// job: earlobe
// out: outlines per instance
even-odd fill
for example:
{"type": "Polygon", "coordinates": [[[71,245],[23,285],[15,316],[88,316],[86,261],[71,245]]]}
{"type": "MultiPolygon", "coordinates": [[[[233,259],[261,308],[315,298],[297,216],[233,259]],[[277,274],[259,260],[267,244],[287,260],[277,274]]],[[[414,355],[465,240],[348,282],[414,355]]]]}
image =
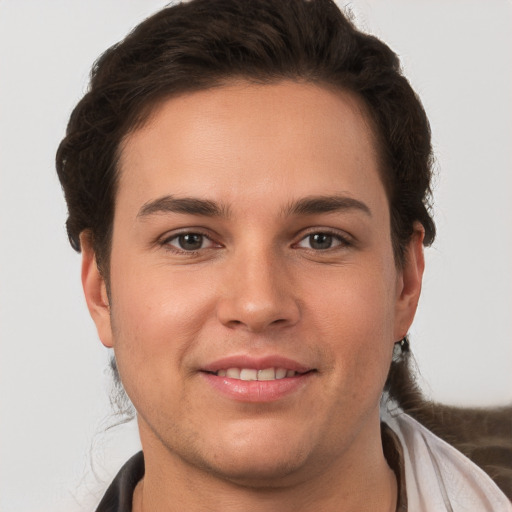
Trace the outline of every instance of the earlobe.
{"type": "Polygon", "coordinates": [[[421,291],[424,268],[424,260],[423,241],[425,232],[423,226],[417,222],[414,226],[414,232],[408,244],[405,256],[405,262],[401,274],[397,291],[397,297],[395,319],[395,340],[402,339],[407,333],[413,321],[416,311],[421,291]]]}
{"type": "Polygon", "coordinates": [[[96,326],[99,337],[104,346],[111,348],[113,345],[113,341],[111,325],[109,301],[105,281],[98,268],[95,254],[92,246],[90,233],[86,232],[82,232],[80,236],[80,240],[82,251],[82,265],[81,274],[82,284],[87,305],[91,316],[96,326]]]}

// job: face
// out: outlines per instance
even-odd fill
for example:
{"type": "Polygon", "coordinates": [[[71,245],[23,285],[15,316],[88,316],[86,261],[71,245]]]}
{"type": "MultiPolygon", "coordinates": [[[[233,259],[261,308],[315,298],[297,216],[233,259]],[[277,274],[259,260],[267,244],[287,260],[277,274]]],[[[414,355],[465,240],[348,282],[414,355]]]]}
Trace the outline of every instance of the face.
{"type": "Polygon", "coordinates": [[[338,466],[380,444],[378,405],[390,363],[394,343],[405,334],[413,318],[420,289],[422,263],[420,235],[412,237],[407,265],[398,271],[393,257],[388,200],[381,180],[373,136],[360,103],[350,95],[313,85],[284,82],[273,85],[234,84],[173,98],[159,106],[147,124],[127,137],[122,147],[113,231],[110,273],[110,305],[89,244],[84,244],[83,282],[88,304],[104,345],[113,346],[123,384],[137,410],[143,448],[232,480],[246,482],[297,479],[338,466]]]}

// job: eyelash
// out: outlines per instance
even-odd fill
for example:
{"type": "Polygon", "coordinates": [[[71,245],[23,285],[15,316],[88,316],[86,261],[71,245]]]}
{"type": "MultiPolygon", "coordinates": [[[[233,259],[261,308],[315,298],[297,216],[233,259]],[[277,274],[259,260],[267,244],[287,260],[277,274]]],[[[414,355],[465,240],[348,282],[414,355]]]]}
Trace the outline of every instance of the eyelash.
{"type": "Polygon", "coordinates": [[[305,247],[305,249],[312,251],[316,253],[322,252],[326,252],[331,250],[335,250],[339,248],[346,248],[350,247],[354,244],[351,239],[348,235],[343,235],[336,231],[331,230],[327,229],[320,229],[312,229],[301,238],[294,246],[298,246],[302,242],[315,235],[323,235],[329,237],[338,242],[338,244],[334,246],[323,249],[317,249],[309,248],[305,247]]]}
{"type": "MultiPolygon", "coordinates": [[[[165,249],[177,254],[198,255],[202,250],[214,248],[223,246],[217,243],[207,234],[199,230],[195,231],[190,230],[173,234],[163,239],[160,243],[165,249]],[[172,245],[171,242],[185,236],[195,236],[201,237],[201,246],[207,240],[213,245],[209,247],[199,247],[198,249],[188,250],[172,245]]],[[[333,246],[320,249],[315,249],[311,247],[302,247],[305,249],[317,253],[327,252],[333,250],[352,247],[353,243],[350,237],[328,229],[312,229],[303,235],[298,242],[294,243],[292,247],[297,248],[301,248],[300,244],[309,238],[318,235],[323,235],[331,238],[338,243],[333,246]]]]}
{"type": "Polygon", "coordinates": [[[208,248],[201,247],[195,250],[188,250],[174,246],[170,243],[174,240],[177,240],[181,237],[190,236],[195,235],[201,237],[201,244],[206,240],[219,247],[221,247],[221,245],[217,243],[208,235],[198,230],[194,231],[190,230],[177,233],[163,239],[160,243],[161,246],[170,251],[178,254],[195,255],[199,254],[200,251],[205,249],[214,248],[212,247],[206,247],[208,248]]]}

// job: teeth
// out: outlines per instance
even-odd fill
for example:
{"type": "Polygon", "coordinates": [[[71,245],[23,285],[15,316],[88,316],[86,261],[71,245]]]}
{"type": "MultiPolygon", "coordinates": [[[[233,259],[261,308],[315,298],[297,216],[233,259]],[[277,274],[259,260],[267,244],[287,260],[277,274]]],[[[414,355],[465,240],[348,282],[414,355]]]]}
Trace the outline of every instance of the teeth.
{"type": "Polygon", "coordinates": [[[283,368],[278,368],[276,371],[276,377],[277,379],[281,379],[287,376],[287,370],[283,368]]]}
{"type": "Polygon", "coordinates": [[[261,370],[242,368],[229,368],[216,371],[216,375],[246,381],[268,381],[282,379],[286,377],[291,378],[298,374],[293,370],[288,370],[284,368],[269,368],[261,370]]]}
{"type": "Polygon", "coordinates": [[[241,373],[239,368],[228,368],[226,372],[226,376],[229,378],[240,379],[240,373],[241,373]]]}
{"type": "Polygon", "coordinates": [[[253,369],[241,369],[240,372],[240,379],[246,381],[251,381],[258,380],[258,374],[257,370],[253,369]]]}
{"type": "Polygon", "coordinates": [[[274,368],[267,368],[269,369],[259,370],[257,375],[257,379],[261,381],[275,380],[276,378],[276,372],[274,368]]]}

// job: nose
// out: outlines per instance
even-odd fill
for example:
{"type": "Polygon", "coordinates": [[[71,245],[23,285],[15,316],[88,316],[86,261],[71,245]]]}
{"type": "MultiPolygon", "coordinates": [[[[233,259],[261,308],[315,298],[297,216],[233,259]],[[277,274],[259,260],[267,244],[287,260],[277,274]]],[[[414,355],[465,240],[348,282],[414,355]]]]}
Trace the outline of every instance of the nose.
{"type": "Polygon", "coordinates": [[[222,287],[222,293],[217,305],[217,314],[220,322],[227,327],[245,329],[251,332],[263,332],[269,329],[279,327],[283,328],[295,325],[300,320],[300,312],[299,301],[293,286],[291,277],[285,263],[278,258],[261,250],[250,254],[241,254],[234,260],[230,261],[229,269],[222,287]]]}

